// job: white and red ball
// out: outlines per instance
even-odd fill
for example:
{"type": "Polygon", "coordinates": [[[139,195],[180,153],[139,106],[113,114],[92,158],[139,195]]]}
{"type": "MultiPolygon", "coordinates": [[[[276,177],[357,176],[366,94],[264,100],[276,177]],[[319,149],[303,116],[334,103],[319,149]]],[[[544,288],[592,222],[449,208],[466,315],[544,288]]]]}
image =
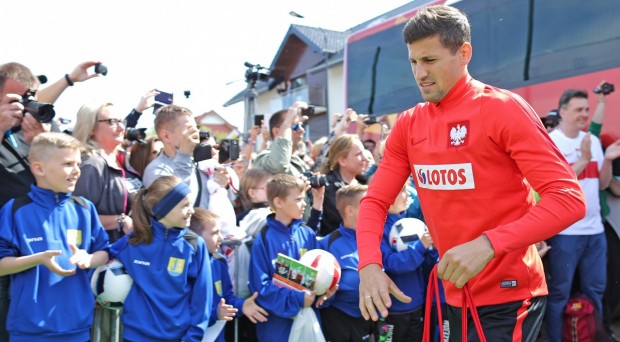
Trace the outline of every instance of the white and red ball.
{"type": "Polygon", "coordinates": [[[314,289],[317,295],[323,295],[328,290],[334,290],[340,279],[341,275],[341,268],[336,258],[330,253],[324,250],[319,249],[315,249],[306,252],[299,261],[303,264],[317,269],[318,271],[313,290],[314,289]]]}
{"type": "Polygon", "coordinates": [[[402,218],[393,224],[390,230],[389,237],[390,244],[393,250],[398,251],[402,251],[408,248],[408,245],[414,241],[421,239],[423,234],[428,231],[426,224],[421,220],[414,218],[402,218]]]}
{"type": "Polygon", "coordinates": [[[111,260],[110,262],[97,268],[93,273],[91,280],[91,288],[96,297],[96,300],[102,305],[109,307],[122,307],[125,300],[133,284],[133,280],[126,270],[123,264],[119,261],[115,260],[111,260]]]}

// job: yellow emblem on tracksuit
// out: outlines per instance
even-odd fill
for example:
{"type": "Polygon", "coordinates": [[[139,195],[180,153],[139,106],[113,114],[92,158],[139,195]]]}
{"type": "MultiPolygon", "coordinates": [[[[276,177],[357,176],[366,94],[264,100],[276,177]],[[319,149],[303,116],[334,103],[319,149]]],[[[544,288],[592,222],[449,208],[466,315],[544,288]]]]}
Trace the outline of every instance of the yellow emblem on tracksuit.
{"type": "Polygon", "coordinates": [[[167,270],[170,275],[175,277],[180,276],[183,272],[185,263],[185,259],[181,259],[172,257],[170,257],[168,265],[167,270]]]}
{"type": "Polygon", "coordinates": [[[304,256],[303,255],[309,250],[306,248],[301,248],[299,249],[300,257],[300,258],[304,256]]]}
{"type": "Polygon", "coordinates": [[[82,244],[82,231],[77,229],[68,229],[66,230],[67,240],[69,244],[73,244],[76,246],[78,246],[82,244]]]}
{"type": "Polygon", "coordinates": [[[220,296],[222,296],[222,285],[221,280],[219,280],[215,282],[216,293],[220,296]]]}

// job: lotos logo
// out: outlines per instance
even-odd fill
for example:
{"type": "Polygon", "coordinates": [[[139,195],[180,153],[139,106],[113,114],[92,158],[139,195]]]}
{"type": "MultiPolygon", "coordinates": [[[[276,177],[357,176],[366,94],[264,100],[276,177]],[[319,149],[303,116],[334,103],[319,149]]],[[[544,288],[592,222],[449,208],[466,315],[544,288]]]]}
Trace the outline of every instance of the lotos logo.
{"type": "Polygon", "coordinates": [[[461,164],[425,165],[414,165],[415,173],[417,177],[419,187],[434,190],[457,190],[474,189],[475,185],[471,163],[463,163],[461,164]]]}

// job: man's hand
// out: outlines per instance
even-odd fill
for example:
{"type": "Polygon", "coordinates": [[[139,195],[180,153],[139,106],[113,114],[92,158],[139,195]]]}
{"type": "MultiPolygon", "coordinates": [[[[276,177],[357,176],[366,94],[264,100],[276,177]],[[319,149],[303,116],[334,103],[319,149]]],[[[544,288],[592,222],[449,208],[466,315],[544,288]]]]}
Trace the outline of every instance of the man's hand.
{"type": "Polygon", "coordinates": [[[68,244],[73,253],[69,260],[71,264],[76,265],[81,269],[86,269],[90,268],[92,258],[92,254],[89,253],[83,249],[79,249],[73,244],[68,244]]]}
{"type": "Polygon", "coordinates": [[[620,139],[612,143],[612,144],[608,145],[605,151],[605,155],[604,156],[606,160],[612,161],[617,158],[620,157],[620,139]]]}
{"type": "Polygon", "coordinates": [[[187,125],[185,129],[182,134],[182,139],[178,148],[179,151],[188,154],[192,154],[195,147],[199,142],[199,131],[197,127],[193,125],[187,125]]]}
{"type": "Polygon", "coordinates": [[[589,163],[591,159],[591,133],[587,132],[582,141],[580,147],[580,158],[578,158],[584,162],[589,163]]]}
{"type": "Polygon", "coordinates": [[[320,308],[327,300],[333,296],[334,296],[338,289],[338,285],[336,285],[334,289],[330,291],[329,289],[321,296],[317,299],[315,306],[316,308],[320,308]]]}
{"type": "Polygon", "coordinates": [[[433,242],[432,237],[431,237],[429,232],[425,232],[420,239],[420,240],[423,245],[425,249],[427,249],[432,246],[433,242]]]}
{"type": "Polygon", "coordinates": [[[485,234],[481,236],[472,241],[456,246],[448,250],[441,258],[437,267],[437,273],[439,278],[452,282],[457,288],[461,288],[466,284],[468,280],[480,273],[488,263],[495,255],[494,249],[485,234]]]}
{"type": "Polygon", "coordinates": [[[70,270],[66,270],[60,267],[55,260],[55,256],[59,255],[63,252],[59,250],[46,250],[48,251],[37,253],[40,257],[40,263],[47,267],[50,271],[60,276],[68,276],[72,275],[76,273],[76,269],[70,270]]]}
{"type": "Polygon", "coordinates": [[[257,304],[255,301],[258,295],[258,292],[254,292],[253,295],[245,300],[242,307],[242,312],[252,323],[263,322],[267,321],[268,312],[257,304]]]}
{"type": "Polygon", "coordinates": [[[404,294],[382,270],[380,266],[376,264],[370,264],[359,270],[360,282],[359,291],[360,297],[359,302],[359,306],[364,319],[376,321],[379,319],[377,309],[383,318],[388,316],[388,309],[391,305],[390,293],[398,300],[405,303],[411,302],[411,298],[404,294]]]}
{"type": "Polygon", "coordinates": [[[82,82],[95,77],[99,77],[102,76],[96,73],[89,74],[87,69],[92,67],[99,62],[97,61],[85,61],[76,66],[73,71],[69,74],[69,78],[74,82],[82,82]]]}
{"type": "Polygon", "coordinates": [[[51,129],[51,125],[48,123],[42,123],[37,120],[29,113],[25,113],[22,121],[21,125],[24,135],[24,137],[28,144],[30,144],[34,138],[39,134],[45,132],[49,132],[51,129]]]}
{"type": "Polygon", "coordinates": [[[232,321],[238,310],[231,305],[227,304],[226,303],[224,298],[221,298],[219,305],[218,303],[217,314],[218,320],[221,320],[232,321]]]}
{"type": "Polygon", "coordinates": [[[160,94],[160,92],[155,89],[152,89],[144,94],[140,99],[139,104],[135,107],[135,111],[139,113],[143,113],[145,110],[154,106],[154,102],[153,99],[155,96],[160,94]]]}
{"type": "Polygon", "coordinates": [[[0,133],[4,134],[4,132],[8,131],[13,127],[21,124],[23,116],[23,112],[24,108],[20,101],[22,97],[16,94],[7,94],[0,99],[0,133]]]}

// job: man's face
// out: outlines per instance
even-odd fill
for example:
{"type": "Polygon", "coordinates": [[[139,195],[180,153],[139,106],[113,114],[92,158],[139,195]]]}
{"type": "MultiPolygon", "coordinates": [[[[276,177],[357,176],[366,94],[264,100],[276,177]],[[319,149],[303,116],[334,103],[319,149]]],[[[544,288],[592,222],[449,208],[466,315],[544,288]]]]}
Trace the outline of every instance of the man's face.
{"type": "MultiPolygon", "coordinates": [[[[21,96],[22,95],[28,90],[28,87],[16,80],[8,78],[5,82],[4,88],[1,94],[0,95],[3,96],[7,94],[16,94],[21,96]]],[[[34,89],[36,90],[39,86],[35,86],[34,89]]]]}
{"type": "Polygon", "coordinates": [[[161,138],[165,145],[170,145],[176,147],[180,146],[180,144],[183,138],[184,132],[188,127],[196,124],[193,124],[190,116],[186,115],[179,115],[175,122],[170,122],[165,129],[168,133],[167,135],[167,139],[161,138]]]}
{"type": "Polygon", "coordinates": [[[80,151],[75,149],[63,148],[53,148],[44,161],[33,161],[32,170],[37,178],[37,182],[40,187],[46,189],[59,193],[66,193],[73,192],[78,179],[81,173],[80,169],[81,159],[80,151]]]}
{"type": "Polygon", "coordinates": [[[432,102],[438,102],[444,98],[462,76],[466,75],[466,67],[471,57],[471,45],[468,43],[464,43],[455,54],[441,44],[439,35],[430,37],[419,40],[407,45],[413,74],[422,96],[425,101],[432,102]]]}
{"type": "Polygon", "coordinates": [[[587,126],[589,115],[589,104],[587,99],[583,98],[572,98],[567,104],[560,109],[560,114],[562,119],[560,123],[564,128],[583,130],[587,126]]]}

